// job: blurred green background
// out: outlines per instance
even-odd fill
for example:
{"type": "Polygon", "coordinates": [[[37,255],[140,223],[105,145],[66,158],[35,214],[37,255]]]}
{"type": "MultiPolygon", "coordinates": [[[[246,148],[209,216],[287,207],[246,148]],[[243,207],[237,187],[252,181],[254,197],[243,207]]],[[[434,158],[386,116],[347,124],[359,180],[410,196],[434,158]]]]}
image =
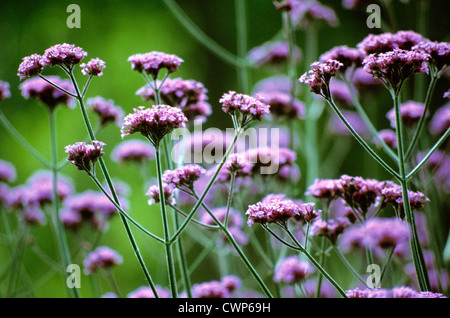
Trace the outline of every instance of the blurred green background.
{"type": "MultiPolygon", "coordinates": [[[[46,48],[58,43],[73,43],[88,52],[88,58],[101,57],[107,64],[103,77],[94,79],[88,92],[88,98],[99,95],[113,100],[128,113],[135,107],[143,103],[140,97],[135,95],[135,91],[145,84],[138,72],[133,72],[127,59],[130,55],[155,50],[175,54],[185,60],[174,76],[198,80],[206,85],[213,112],[204,126],[224,129],[232,125],[221,111],[218,101],[221,95],[229,90],[240,90],[236,69],[224,62],[194,39],[173,16],[161,0],[117,1],[113,0],[81,1],[6,1],[0,3],[0,80],[10,82],[12,97],[2,102],[0,106],[6,116],[23,136],[46,157],[50,159],[48,117],[44,106],[33,100],[25,100],[20,93],[17,69],[23,57],[35,53],[42,54],[46,48]],[[66,25],[67,14],[66,9],[70,3],[77,3],[81,9],[81,29],[69,29],[66,25]]],[[[97,137],[107,144],[105,158],[113,177],[129,184],[132,190],[129,198],[131,214],[150,230],[159,235],[163,235],[158,207],[148,207],[144,184],[139,170],[132,166],[120,166],[112,161],[108,152],[121,140],[119,128],[111,124],[97,137]]],[[[184,0],[178,2],[192,20],[210,37],[231,52],[236,52],[236,31],[234,1],[184,0]]],[[[318,55],[336,45],[354,46],[370,33],[380,31],[368,29],[365,24],[366,12],[345,10],[339,1],[321,1],[335,9],[341,24],[336,28],[324,27],[319,30],[318,55]]],[[[117,282],[125,294],[146,283],[127,239],[119,218],[114,218],[105,234],[101,237],[101,243],[117,250],[126,261],[115,270],[117,282]]],[[[281,17],[271,0],[248,0],[248,49],[255,47],[272,38],[281,29],[281,17]]],[[[35,290],[35,297],[66,297],[64,286],[59,274],[44,276],[49,267],[32,253],[25,252],[23,259],[27,274],[32,282],[44,277],[35,290]]],[[[15,184],[21,184],[41,166],[0,126],[0,158],[14,163],[18,175],[15,184]]],[[[78,107],[74,109],[59,107],[57,111],[59,158],[64,159],[64,146],[88,138],[78,107]]],[[[152,275],[158,285],[166,285],[165,261],[162,247],[143,236],[135,230],[135,234],[152,275]]],[[[448,40],[449,21],[448,16],[448,1],[431,1],[431,10],[428,18],[429,38],[435,40],[448,40]]],[[[338,175],[345,173],[357,175],[373,169],[375,174],[369,177],[382,176],[382,172],[372,167],[371,158],[352,156],[343,161],[342,166],[336,167],[338,175]]],[[[398,29],[415,29],[416,21],[417,1],[412,0],[410,5],[399,4],[395,1],[398,29]]],[[[53,237],[47,226],[33,228],[31,233],[47,254],[56,255],[53,237]]],[[[77,192],[96,188],[89,178],[72,166],[66,166],[61,173],[72,178],[77,192]]],[[[218,278],[217,273],[204,263],[192,277],[193,283],[218,278]]],[[[263,69],[251,71],[251,83],[274,74],[272,70],[263,69]]],[[[89,278],[83,275],[81,293],[88,298],[91,294],[89,278]]],[[[302,49],[305,39],[305,31],[300,31],[296,42],[302,49]]],[[[4,246],[0,246],[0,260],[9,259],[8,251],[4,246]]],[[[45,69],[44,75],[63,74],[55,69],[45,69]]],[[[376,98],[389,103],[387,92],[376,98]]],[[[297,71],[299,76],[308,66],[302,63],[297,71]]],[[[76,238],[69,235],[70,243],[74,246],[76,238]]],[[[78,80],[83,84],[85,79],[79,72],[78,80]]],[[[148,167],[155,176],[153,164],[148,167]]],[[[350,149],[359,151],[357,144],[350,149]]],[[[391,107],[386,104],[384,111],[391,107]]]]}

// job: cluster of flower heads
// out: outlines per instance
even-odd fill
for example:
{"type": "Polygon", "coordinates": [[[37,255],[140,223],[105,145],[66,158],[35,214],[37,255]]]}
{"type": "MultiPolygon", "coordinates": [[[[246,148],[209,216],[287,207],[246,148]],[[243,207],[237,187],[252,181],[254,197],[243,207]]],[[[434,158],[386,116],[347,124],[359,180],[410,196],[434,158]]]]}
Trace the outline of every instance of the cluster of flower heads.
{"type": "Polygon", "coordinates": [[[10,90],[10,86],[8,82],[2,81],[0,79],[0,101],[4,100],[2,99],[10,98],[11,95],[10,90]]]}
{"type": "Polygon", "coordinates": [[[150,109],[143,106],[134,109],[134,112],[125,116],[121,130],[122,137],[129,136],[135,133],[140,133],[145,137],[151,141],[154,146],[158,145],[162,138],[177,128],[185,127],[185,123],[187,122],[187,118],[179,108],[168,106],[170,105],[153,105],[150,109]]]}
{"type": "Polygon", "coordinates": [[[320,95],[326,99],[329,99],[331,96],[329,88],[330,78],[336,76],[338,71],[343,65],[342,63],[336,60],[331,59],[322,63],[318,62],[311,63],[311,70],[301,76],[299,80],[304,83],[310,86],[310,92],[320,95]]]}
{"type": "Polygon", "coordinates": [[[301,54],[301,50],[297,47],[293,47],[294,51],[291,53],[288,42],[283,42],[267,42],[250,50],[248,54],[248,59],[252,64],[257,66],[270,65],[278,65],[287,61],[290,55],[292,54],[296,62],[300,61],[301,54]]]}
{"type": "Polygon", "coordinates": [[[293,218],[300,220],[310,221],[318,216],[322,212],[318,210],[314,210],[314,203],[304,203],[294,202],[293,200],[278,196],[268,195],[263,200],[248,206],[246,213],[248,217],[247,225],[252,226],[255,222],[264,225],[272,223],[283,224],[290,219],[293,218]]]}
{"type": "MultiPolygon", "coordinates": [[[[43,225],[46,220],[46,216],[44,212],[48,205],[52,203],[54,198],[53,185],[53,177],[49,171],[38,171],[28,178],[24,184],[13,186],[9,185],[16,180],[16,171],[13,165],[8,162],[0,161],[0,203],[10,211],[17,211],[20,218],[24,223],[36,225],[43,225]]],[[[56,192],[59,201],[64,202],[74,191],[71,180],[65,176],[60,174],[57,180],[56,192]]]]}
{"type": "Polygon", "coordinates": [[[229,91],[228,93],[224,93],[219,101],[222,105],[222,110],[226,113],[233,115],[237,113],[241,114],[243,117],[242,122],[242,126],[245,126],[249,120],[255,119],[261,121],[264,115],[269,114],[270,106],[266,104],[261,96],[257,95],[253,97],[245,94],[236,93],[235,91],[229,91]]]}
{"type": "Polygon", "coordinates": [[[275,7],[279,10],[289,12],[293,24],[298,28],[304,28],[313,23],[320,22],[324,23],[332,27],[336,27],[339,23],[339,21],[333,9],[327,6],[326,6],[315,0],[311,1],[295,0],[284,0],[279,2],[274,2],[275,7]]]}
{"type": "MultiPolygon", "coordinates": [[[[20,85],[20,89],[23,97],[27,99],[31,98],[40,101],[51,109],[54,109],[58,104],[66,105],[70,107],[74,107],[74,99],[42,78],[30,78],[25,81],[20,85]]],[[[47,79],[48,80],[69,92],[74,93],[73,84],[68,80],[62,79],[57,76],[48,76],[47,79]]]]}
{"type": "MultiPolygon", "coordinates": [[[[391,204],[398,212],[398,216],[404,216],[403,207],[402,190],[400,186],[390,181],[380,181],[373,179],[366,179],[359,177],[352,177],[347,175],[343,175],[338,179],[316,179],[312,185],[310,185],[306,194],[319,199],[323,199],[329,202],[340,198],[344,199],[347,204],[362,214],[366,214],[371,206],[375,204],[391,204]]],[[[429,200],[425,195],[418,191],[409,191],[409,198],[412,209],[421,209],[429,200]]]]}
{"type": "MultiPolygon", "coordinates": [[[[24,79],[39,75],[46,66],[52,67],[56,66],[60,66],[68,70],[72,70],[73,66],[78,64],[87,56],[87,52],[81,48],[73,44],[62,43],[64,44],[57,44],[45,50],[44,55],[35,54],[25,57],[19,67],[17,75],[22,79],[24,79]]],[[[83,74],[93,76],[103,76],[102,72],[105,67],[105,62],[98,58],[95,58],[81,65],[83,74]]]]}
{"type": "Polygon", "coordinates": [[[400,286],[390,289],[360,289],[358,288],[346,291],[347,298],[448,298],[441,293],[427,292],[419,292],[415,290],[410,287],[404,286],[400,286]]]}
{"type": "Polygon", "coordinates": [[[283,282],[288,284],[292,284],[297,283],[304,281],[308,278],[315,272],[314,268],[310,263],[299,258],[298,256],[293,255],[283,258],[277,265],[275,269],[275,273],[273,278],[274,282],[283,282]]]}
{"type": "Polygon", "coordinates": [[[113,150],[111,155],[113,160],[119,163],[134,162],[138,163],[142,163],[151,160],[155,158],[155,150],[153,146],[147,142],[137,139],[132,139],[123,141],[116,146],[113,150]]]}
{"type": "Polygon", "coordinates": [[[89,275],[96,272],[100,269],[110,269],[110,268],[120,264],[123,262],[123,257],[114,250],[106,246],[100,246],[93,251],[89,253],[86,257],[83,262],[84,268],[84,272],[89,275]]]}
{"type": "MultiPolygon", "coordinates": [[[[411,100],[404,103],[399,106],[400,116],[403,124],[408,127],[413,127],[413,125],[419,121],[422,116],[424,112],[425,107],[423,103],[419,103],[411,100]]],[[[391,109],[386,115],[390,122],[391,128],[396,128],[395,109],[391,109]]]]}
{"type": "Polygon", "coordinates": [[[149,75],[150,75],[155,79],[157,78],[160,70],[165,68],[169,74],[177,71],[179,66],[183,61],[182,59],[175,55],[162,52],[154,51],[149,52],[141,54],[135,54],[129,57],[128,60],[131,64],[133,70],[140,72],[144,72],[149,75]]]}
{"type": "MultiPolygon", "coordinates": [[[[60,216],[62,224],[67,228],[76,231],[84,224],[89,224],[93,228],[101,231],[105,231],[109,219],[118,213],[116,208],[103,193],[91,190],[86,190],[86,191],[69,196],[65,201],[60,216]]],[[[122,205],[126,203],[121,196],[122,205]]]]}
{"type": "Polygon", "coordinates": [[[101,126],[105,126],[107,123],[112,122],[121,127],[122,120],[124,113],[121,107],[115,105],[113,100],[108,100],[100,96],[95,97],[89,98],[86,101],[86,105],[90,111],[96,113],[99,117],[99,122],[101,126]]]}
{"type": "Polygon", "coordinates": [[[68,155],[67,160],[71,163],[76,166],[78,170],[84,170],[91,173],[94,168],[95,164],[100,157],[104,155],[103,149],[104,143],[99,141],[93,141],[91,145],[84,142],[78,142],[72,145],[65,146],[65,150],[68,155]]]}
{"type": "MultiPolygon", "coordinates": [[[[194,120],[198,120],[205,121],[207,116],[211,115],[211,105],[208,103],[207,90],[203,84],[194,80],[185,80],[181,78],[167,78],[162,82],[158,80],[155,84],[157,86],[162,103],[165,104],[181,108],[189,121],[194,120]]],[[[156,102],[156,95],[155,88],[147,85],[140,88],[136,93],[138,95],[145,101],[156,102]]]]}

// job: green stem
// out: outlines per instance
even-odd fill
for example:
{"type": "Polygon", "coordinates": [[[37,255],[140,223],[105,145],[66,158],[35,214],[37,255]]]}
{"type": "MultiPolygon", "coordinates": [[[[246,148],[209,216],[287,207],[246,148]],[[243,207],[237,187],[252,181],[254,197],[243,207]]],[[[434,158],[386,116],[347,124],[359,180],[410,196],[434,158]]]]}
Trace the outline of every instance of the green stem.
{"type": "Polygon", "coordinates": [[[347,259],[342,253],[337,246],[333,246],[335,247],[333,248],[336,254],[341,260],[344,264],[353,274],[364,286],[368,287],[365,281],[364,280],[358,273],[350,263],[347,259]]]}
{"type": "Polygon", "coordinates": [[[286,225],[284,229],[290,237],[296,244],[299,248],[305,255],[315,268],[329,281],[344,298],[348,298],[344,290],[331,276],[315,258],[301,245],[295,237],[289,230],[286,225]]]}
{"type": "MultiPolygon", "coordinates": [[[[156,298],[158,298],[158,294],[155,287],[144,261],[134,237],[127,221],[123,215],[119,214],[122,222],[125,228],[127,236],[132,246],[134,252],[140,264],[142,270],[144,274],[149,285],[152,289],[156,298]]],[[[76,91],[77,99],[79,103],[83,118],[89,137],[92,141],[96,140],[95,134],[91,125],[84,102],[84,99],[80,92],[77,82],[74,76],[72,71],[67,72],[73,84],[76,91]]],[[[121,205],[105,163],[103,158],[101,156],[98,161],[111,193],[117,205],[121,205]]]]}
{"type": "Polygon", "coordinates": [[[416,145],[424,125],[426,115],[430,106],[431,98],[438,78],[436,76],[432,76],[431,79],[426,95],[424,103],[424,108],[423,113],[417,124],[414,134],[410,143],[404,155],[405,160],[407,161],[410,157],[414,148],[416,145]]]}
{"type": "Polygon", "coordinates": [[[410,226],[412,235],[410,239],[410,244],[413,257],[414,265],[420,288],[423,291],[430,290],[428,277],[424,260],[419,240],[413,212],[410,205],[406,175],[403,142],[403,130],[399,104],[399,95],[393,91],[391,91],[394,106],[396,121],[397,146],[399,162],[399,169],[400,181],[402,189],[403,208],[404,208],[407,221],[410,226]]]}
{"type": "Polygon", "coordinates": [[[51,169],[51,166],[45,158],[29,143],[27,141],[14,127],[9,121],[1,110],[0,111],[0,121],[6,129],[10,134],[13,137],[34,157],[47,169],[51,169]]]}
{"type": "Polygon", "coordinates": [[[400,180],[400,175],[394,170],[377,155],[371,148],[353,128],[345,118],[333,101],[332,98],[328,98],[326,99],[328,103],[344,124],[349,130],[353,136],[360,144],[378,163],[388,172],[394,177],[399,180],[400,180]]]}
{"type": "MultiPolygon", "coordinates": [[[[72,263],[66,236],[60,217],[59,208],[60,210],[60,202],[58,192],[58,182],[57,184],[58,176],[57,145],[56,138],[56,117],[54,109],[50,109],[49,112],[50,132],[51,154],[51,162],[53,194],[53,204],[52,223],[54,228],[57,235],[57,242],[63,267],[65,269],[72,263]]],[[[70,289],[73,296],[77,298],[81,297],[78,287],[70,289]]]]}
{"type": "Polygon", "coordinates": [[[385,152],[396,162],[398,162],[398,157],[394,152],[385,142],[379,135],[377,130],[362,106],[358,98],[355,93],[354,88],[351,83],[346,79],[345,82],[351,95],[354,106],[366,125],[372,134],[377,140],[380,144],[385,152]]]}
{"type": "MultiPolygon", "coordinates": [[[[247,5],[246,0],[235,0],[236,27],[237,35],[237,54],[239,59],[245,61],[247,53],[248,38],[247,29],[248,31],[247,22],[247,5]]],[[[247,63],[241,63],[238,68],[240,86],[242,93],[249,93],[250,77],[249,69],[247,63]]]]}
{"type": "Polygon", "coordinates": [[[164,2],[171,12],[182,25],[194,38],[208,49],[218,57],[232,66],[239,67],[247,63],[241,59],[225,49],[220,45],[205,34],[186,14],[179,6],[174,0],[163,0],[164,2]]]}
{"type": "Polygon", "coordinates": [[[159,190],[161,214],[162,219],[164,236],[165,244],[166,260],[168,273],[169,285],[172,297],[177,299],[177,294],[176,279],[174,265],[173,253],[171,243],[169,242],[170,236],[168,224],[168,220],[166,208],[166,204],[164,194],[164,190],[162,178],[162,170],[160,150],[159,144],[155,146],[156,153],[155,156],[156,160],[157,174],[159,190]]]}

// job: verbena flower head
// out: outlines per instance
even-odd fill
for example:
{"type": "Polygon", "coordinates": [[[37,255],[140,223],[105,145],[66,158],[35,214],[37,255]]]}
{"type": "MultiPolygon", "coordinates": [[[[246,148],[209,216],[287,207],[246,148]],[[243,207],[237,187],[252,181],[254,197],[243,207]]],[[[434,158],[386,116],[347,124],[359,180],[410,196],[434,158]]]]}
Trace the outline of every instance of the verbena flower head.
{"type": "Polygon", "coordinates": [[[439,136],[443,135],[450,126],[450,103],[447,103],[436,110],[431,120],[429,127],[430,132],[434,135],[439,136]]]}
{"type": "MultiPolygon", "coordinates": [[[[31,98],[36,99],[48,106],[50,109],[54,109],[59,104],[67,105],[70,107],[74,107],[74,99],[70,96],[58,89],[53,86],[46,81],[40,78],[30,78],[23,82],[20,86],[23,97],[27,99],[31,98]]],[[[69,92],[74,93],[73,84],[68,80],[62,79],[57,76],[47,76],[47,79],[61,87],[69,92]]]]}
{"type": "Polygon", "coordinates": [[[70,68],[74,65],[79,64],[83,58],[87,56],[87,52],[86,52],[80,47],[75,46],[74,44],[69,44],[66,43],[62,44],[57,44],[47,49],[43,55],[41,62],[44,67],[48,65],[51,66],[63,65],[70,68]]]}
{"type": "Polygon", "coordinates": [[[131,140],[124,141],[117,145],[114,149],[112,153],[112,159],[119,163],[133,162],[142,163],[146,161],[151,160],[155,158],[155,151],[153,147],[149,143],[142,140],[135,139],[131,140]]]}
{"type": "MultiPolygon", "coordinates": [[[[380,130],[378,133],[379,137],[392,149],[397,149],[397,138],[396,133],[394,130],[390,129],[383,129],[385,130],[380,130]]],[[[380,147],[381,147],[376,139],[375,137],[373,141],[380,147]]]]}
{"type": "Polygon", "coordinates": [[[193,183],[199,179],[206,171],[204,168],[197,164],[188,164],[181,167],[177,168],[173,170],[166,170],[162,176],[163,182],[174,187],[182,188],[180,187],[186,187],[190,189],[193,187],[193,183]]]}
{"type": "Polygon", "coordinates": [[[315,219],[320,215],[322,211],[314,209],[315,205],[315,203],[301,203],[303,204],[299,204],[300,210],[300,214],[302,219],[307,222],[310,222],[315,219]]]}
{"type": "Polygon", "coordinates": [[[11,95],[9,88],[10,87],[9,83],[4,81],[0,81],[0,101],[4,99],[9,98],[11,95]]]}
{"type": "Polygon", "coordinates": [[[305,194],[312,197],[325,200],[329,202],[336,199],[340,197],[343,190],[340,182],[336,179],[318,179],[316,178],[312,184],[308,188],[305,194]]]}
{"type": "Polygon", "coordinates": [[[154,105],[150,108],[146,108],[142,106],[135,108],[133,113],[129,114],[125,117],[121,131],[122,138],[129,136],[135,133],[140,133],[145,137],[150,140],[155,147],[159,144],[163,137],[170,133],[177,128],[185,127],[185,123],[187,122],[187,118],[179,108],[172,107],[168,105],[154,105]]]}
{"type": "MultiPolygon", "coordinates": [[[[258,66],[268,65],[275,66],[283,63],[287,61],[291,53],[290,52],[289,44],[286,42],[276,41],[278,42],[267,42],[250,50],[248,54],[248,59],[251,64],[258,66]]],[[[301,51],[296,45],[292,54],[295,61],[298,62],[301,56],[301,51]]]]}
{"type": "Polygon", "coordinates": [[[106,246],[100,246],[93,251],[89,253],[83,262],[84,268],[84,272],[89,275],[101,269],[109,269],[114,266],[122,263],[123,261],[122,256],[120,255],[114,250],[106,246]]]}
{"type": "Polygon", "coordinates": [[[348,298],[448,298],[442,294],[430,292],[419,292],[407,286],[397,286],[390,289],[361,289],[357,288],[350,290],[345,291],[348,298]]]}
{"type": "Polygon", "coordinates": [[[86,99],[86,104],[89,110],[92,111],[98,115],[100,119],[100,125],[103,126],[110,122],[113,122],[120,126],[122,122],[122,120],[124,113],[121,107],[115,105],[113,100],[107,100],[100,96],[95,97],[86,99]]]}
{"type": "Polygon", "coordinates": [[[135,70],[139,72],[144,72],[150,75],[155,79],[158,77],[158,74],[161,69],[165,68],[169,74],[174,72],[178,70],[178,66],[184,61],[176,55],[155,51],[150,52],[142,54],[136,54],[129,57],[128,60],[132,66],[132,70],[135,70]]]}
{"type": "Polygon", "coordinates": [[[305,116],[305,107],[304,103],[295,98],[292,98],[289,94],[282,92],[267,92],[261,91],[257,93],[264,99],[264,102],[270,106],[270,115],[275,118],[284,119],[303,119],[305,116]]]}
{"type": "Polygon", "coordinates": [[[342,63],[340,70],[341,72],[345,72],[348,68],[352,67],[357,67],[361,65],[364,58],[365,58],[365,54],[360,50],[356,48],[351,48],[346,45],[343,45],[334,47],[330,50],[322,54],[319,58],[319,62],[325,62],[331,59],[342,63]]]}
{"type": "Polygon", "coordinates": [[[84,170],[91,173],[99,157],[104,155],[103,149],[104,143],[100,141],[93,141],[91,145],[84,142],[78,142],[72,145],[65,146],[65,150],[68,155],[67,160],[71,163],[76,166],[78,170],[84,170]]]}
{"type": "Polygon", "coordinates": [[[225,276],[219,281],[215,280],[201,283],[193,284],[191,292],[193,298],[231,298],[233,291],[240,287],[240,279],[236,276],[228,275],[230,276],[225,276]]]}
{"type": "MultiPolygon", "coordinates": [[[[146,195],[150,197],[149,201],[148,199],[148,204],[150,205],[161,202],[160,201],[160,195],[159,186],[157,185],[152,185],[148,190],[146,194],[146,195]]],[[[171,185],[167,184],[163,184],[164,198],[167,204],[175,205],[176,201],[174,196],[175,188],[171,185]]]]}
{"type": "Polygon", "coordinates": [[[394,49],[393,51],[377,54],[371,54],[364,59],[363,64],[366,71],[373,76],[382,80],[386,87],[393,90],[398,93],[399,90],[404,81],[416,73],[421,72],[427,72],[427,67],[426,63],[429,59],[430,55],[421,52],[398,49],[394,49]]]}
{"type": "MultiPolygon", "coordinates": [[[[156,297],[151,287],[147,286],[142,286],[131,292],[127,295],[127,298],[156,298],[156,297]]],[[[159,298],[170,298],[170,291],[165,288],[162,287],[157,285],[155,288],[159,298]]]]}
{"type": "Polygon", "coordinates": [[[367,242],[368,246],[373,249],[385,249],[383,250],[394,248],[402,244],[407,245],[409,238],[409,232],[408,225],[404,222],[399,221],[397,218],[372,218],[364,223],[364,229],[367,242]]]}
{"type": "Polygon", "coordinates": [[[357,49],[358,48],[368,55],[373,54],[385,53],[396,49],[407,50],[411,50],[413,46],[423,42],[429,41],[421,35],[413,31],[399,31],[394,34],[388,32],[376,35],[370,34],[357,45],[357,49]]]}
{"type": "Polygon", "coordinates": [[[19,76],[21,80],[24,79],[35,76],[41,73],[44,67],[42,63],[42,56],[37,54],[32,54],[32,55],[25,57],[24,57],[22,62],[19,66],[17,75],[19,76]]]}
{"type": "MultiPolygon", "coordinates": [[[[381,193],[383,197],[383,204],[390,204],[394,207],[397,212],[398,216],[403,219],[405,215],[404,212],[404,205],[401,186],[391,182],[386,183],[385,187],[381,189],[381,193]]],[[[426,203],[430,201],[424,194],[419,191],[413,191],[409,190],[408,195],[411,209],[421,209],[426,203]]]]}
{"type": "Polygon", "coordinates": [[[300,209],[298,205],[291,200],[287,199],[280,200],[273,200],[269,202],[258,202],[255,204],[249,206],[245,214],[248,215],[248,219],[247,224],[250,226],[255,223],[259,223],[265,225],[268,223],[283,223],[292,217],[299,215],[300,209]]]}
{"type": "Polygon", "coordinates": [[[13,164],[7,161],[0,159],[0,182],[4,182],[9,183],[13,182],[16,178],[16,170],[13,164]]]}
{"type": "MultiPolygon", "coordinates": [[[[27,186],[28,192],[26,195],[28,203],[37,205],[42,206],[49,203],[53,202],[53,179],[52,174],[48,171],[36,171],[27,181],[27,186]]],[[[73,193],[73,185],[70,179],[64,175],[58,174],[57,185],[56,183],[57,194],[60,201],[64,201],[67,197],[73,193]]]]}
{"type": "Polygon", "coordinates": [[[332,219],[328,219],[327,221],[319,219],[313,222],[311,228],[311,234],[317,236],[323,236],[328,238],[332,244],[336,243],[338,238],[344,231],[346,229],[351,225],[350,221],[345,217],[339,217],[332,219]]]}
{"type": "Polygon", "coordinates": [[[279,262],[275,269],[275,273],[273,279],[275,283],[283,282],[289,284],[293,284],[302,282],[309,277],[314,273],[314,268],[307,262],[302,260],[297,256],[292,256],[286,257],[279,262]]]}
{"type": "MultiPolygon", "coordinates": [[[[210,211],[220,222],[224,223],[228,212],[228,222],[227,227],[230,232],[233,236],[236,241],[239,245],[243,245],[247,244],[249,240],[247,235],[242,229],[244,222],[241,212],[236,210],[232,208],[228,209],[225,205],[221,207],[214,208],[210,211]]],[[[200,220],[203,224],[212,225],[218,225],[209,213],[205,211],[201,215],[200,220]]],[[[226,236],[222,234],[221,238],[227,241],[226,236]]]]}
{"type": "Polygon", "coordinates": [[[433,66],[437,72],[444,71],[445,68],[450,65],[450,43],[446,42],[428,41],[424,41],[412,47],[412,50],[419,51],[428,54],[431,58],[428,60],[429,64],[433,66]]]}
{"type": "Polygon", "coordinates": [[[319,22],[327,24],[328,26],[335,27],[340,23],[333,9],[320,3],[320,2],[314,0],[312,1],[306,1],[298,0],[293,2],[292,9],[290,12],[293,23],[295,25],[299,28],[304,28],[314,22],[319,22]]]}
{"type": "Polygon", "coordinates": [[[236,93],[235,91],[229,91],[228,93],[224,93],[219,101],[222,105],[222,110],[226,113],[233,115],[237,113],[241,114],[243,118],[242,121],[242,126],[245,126],[250,120],[256,119],[261,121],[264,115],[269,114],[270,106],[264,103],[262,96],[257,95],[253,97],[245,94],[236,93]]]}
{"type": "Polygon", "coordinates": [[[245,176],[250,174],[251,173],[252,165],[247,159],[244,155],[235,153],[229,156],[224,166],[230,173],[236,173],[237,176],[245,176]]]}
{"type": "Polygon", "coordinates": [[[329,60],[321,63],[317,62],[312,63],[310,67],[311,69],[300,77],[299,81],[306,84],[310,86],[310,91],[316,94],[320,95],[326,99],[332,98],[329,89],[329,84],[332,77],[336,76],[337,72],[344,65],[336,60],[329,60]]]}
{"type": "MultiPolygon", "coordinates": [[[[165,104],[180,108],[188,119],[189,121],[194,120],[198,120],[205,121],[207,116],[211,115],[211,106],[207,101],[207,93],[208,91],[202,83],[194,80],[185,80],[181,78],[167,78],[162,84],[161,81],[157,81],[155,85],[159,88],[159,93],[163,104],[165,104]]],[[[139,94],[144,101],[156,102],[155,91],[154,87],[147,85],[140,88],[136,93],[138,96],[139,94]]]]}
{"type": "MultiPolygon", "coordinates": [[[[422,116],[424,112],[425,105],[423,103],[419,103],[411,100],[404,103],[399,106],[400,116],[403,124],[411,129],[414,125],[418,122],[422,116]]],[[[396,128],[396,120],[395,109],[391,109],[386,115],[390,122],[391,128],[396,128]]]]}
{"type": "Polygon", "coordinates": [[[81,193],[78,193],[70,196],[65,200],[61,214],[61,219],[68,228],[77,229],[84,221],[95,229],[101,231],[106,228],[107,222],[110,218],[117,214],[117,209],[103,193],[96,191],[88,190],[81,193]]]}
{"type": "Polygon", "coordinates": [[[93,59],[92,59],[87,63],[83,63],[79,66],[82,68],[82,74],[84,75],[95,76],[99,77],[103,75],[103,71],[106,67],[105,62],[99,58],[98,57],[93,59]]]}

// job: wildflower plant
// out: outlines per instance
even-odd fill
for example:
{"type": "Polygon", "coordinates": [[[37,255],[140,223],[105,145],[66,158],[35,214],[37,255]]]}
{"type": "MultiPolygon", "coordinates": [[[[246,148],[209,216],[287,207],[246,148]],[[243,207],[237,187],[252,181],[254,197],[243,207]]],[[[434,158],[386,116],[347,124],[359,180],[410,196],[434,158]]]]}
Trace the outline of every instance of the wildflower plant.
{"type": "MultiPolygon", "coordinates": [[[[0,121],[6,129],[45,169],[34,174],[23,184],[15,184],[21,171],[15,163],[0,159],[0,211],[11,256],[18,261],[24,249],[30,248],[68,279],[66,268],[79,258],[85,275],[90,277],[96,298],[243,298],[250,297],[447,298],[450,286],[443,258],[448,256],[448,246],[443,246],[448,230],[448,220],[442,214],[450,188],[448,143],[449,127],[448,87],[436,94],[448,74],[450,43],[428,39],[425,31],[397,30],[393,25],[379,34],[368,34],[355,45],[343,43],[319,52],[318,32],[323,28],[332,33],[343,23],[333,9],[317,1],[291,0],[274,1],[270,8],[280,16],[281,30],[275,37],[249,50],[246,1],[235,0],[237,53],[231,53],[200,30],[174,0],[164,0],[166,7],[197,41],[237,72],[237,86],[222,87],[220,92],[208,90],[208,84],[179,75],[191,61],[184,57],[156,50],[128,55],[122,62],[131,66],[128,76],[143,80],[131,94],[142,98],[142,104],[129,104],[123,109],[111,99],[97,95],[88,98],[88,91],[99,81],[106,80],[115,66],[98,57],[88,59],[89,53],[75,44],[62,43],[22,58],[17,70],[22,97],[42,104],[48,112],[50,161],[15,129],[1,109],[11,97],[11,84],[0,80],[0,121]],[[129,258],[110,242],[102,242],[113,218],[119,218],[144,280],[140,286],[121,285],[114,278],[129,258]],[[63,105],[80,112],[86,135],[60,149],[57,145],[56,112],[63,105]],[[135,201],[128,199],[130,188],[114,178],[114,166],[108,166],[109,158],[122,170],[137,168],[145,190],[138,193],[146,204],[142,216],[132,211],[135,201]],[[29,229],[47,224],[53,228],[60,263],[45,256],[38,241],[25,240],[29,229]],[[60,170],[67,165],[97,188],[77,192],[72,182],[60,170]],[[185,151],[204,154],[209,149],[219,154],[216,162],[198,161],[185,163],[185,151]],[[140,250],[161,247],[164,270],[156,269],[140,250]],[[214,117],[231,128],[216,134],[195,129],[214,117]],[[380,286],[373,286],[365,276],[367,266],[381,264],[380,286]],[[339,164],[339,158],[359,161],[366,153],[370,160],[362,171],[350,165],[339,164]],[[273,133],[252,140],[251,132],[266,127],[284,129],[283,134],[273,133]],[[392,102],[390,106],[375,98],[383,89],[392,102]],[[107,134],[112,132],[122,139],[118,144],[110,143],[107,134]],[[98,277],[106,277],[108,290],[100,288],[98,277]],[[12,215],[18,215],[16,235],[10,221],[12,215]],[[145,226],[139,216],[158,221],[145,226]],[[184,133],[190,137],[175,143],[175,136],[184,133]],[[254,82],[251,75],[262,76],[266,72],[271,75],[254,82]],[[58,163],[58,154],[64,151],[66,159],[58,163]],[[90,116],[95,116],[98,125],[94,129],[90,116]],[[159,207],[160,215],[150,215],[155,207],[159,207]],[[208,267],[207,273],[197,274],[202,266],[208,267]],[[448,102],[437,107],[436,100],[448,102]]],[[[15,296],[21,282],[20,267],[11,277],[7,296],[15,296]]],[[[342,7],[350,11],[365,5],[365,1],[342,1],[342,7]]],[[[85,290],[67,287],[68,296],[81,297],[85,290]]],[[[101,54],[102,46],[96,46],[92,53],[101,54]]]]}

